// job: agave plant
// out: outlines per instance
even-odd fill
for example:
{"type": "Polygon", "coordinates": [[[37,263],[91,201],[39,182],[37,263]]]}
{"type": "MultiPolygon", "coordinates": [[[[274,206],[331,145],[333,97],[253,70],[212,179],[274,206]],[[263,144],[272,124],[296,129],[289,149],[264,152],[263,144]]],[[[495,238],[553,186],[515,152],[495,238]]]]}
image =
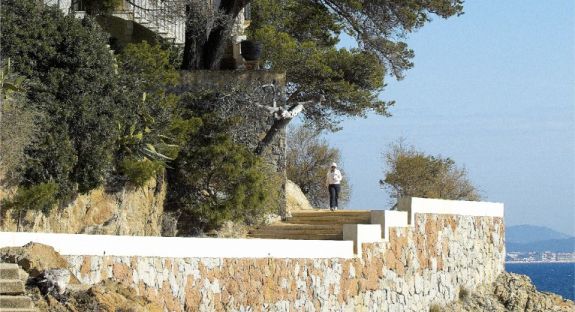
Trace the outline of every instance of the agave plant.
{"type": "Polygon", "coordinates": [[[8,57],[6,64],[1,67],[0,72],[0,81],[2,100],[8,100],[13,94],[17,93],[21,93],[25,92],[24,83],[26,78],[18,74],[12,72],[11,67],[11,62],[8,57]]]}

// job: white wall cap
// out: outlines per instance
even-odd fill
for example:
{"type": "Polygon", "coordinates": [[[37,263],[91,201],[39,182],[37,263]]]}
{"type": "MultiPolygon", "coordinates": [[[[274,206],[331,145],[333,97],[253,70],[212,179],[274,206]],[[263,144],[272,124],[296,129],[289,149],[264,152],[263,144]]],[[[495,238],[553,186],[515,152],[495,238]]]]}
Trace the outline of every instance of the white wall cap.
{"type": "Polygon", "coordinates": [[[371,213],[371,224],[379,224],[381,227],[381,231],[382,237],[385,241],[389,241],[389,229],[392,227],[404,227],[408,226],[408,214],[406,211],[386,210],[372,210],[371,213]]]}
{"type": "Polygon", "coordinates": [[[472,201],[465,201],[451,200],[410,197],[404,197],[399,200],[398,207],[398,211],[407,211],[409,216],[409,224],[413,225],[414,216],[416,213],[439,214],[446,214],[472,216],[504,217],[504,207],[503,203],[499,203],[472,201]]]}
{"type": "Polygon", "coordinates": [[[22,246],[32,241],[54,247],[57,252],[65,256],[82,255],[136,256],[149,257],[184,258],[200,257],[209,258],[354,258],[353,242],[349,241],[305,240],[255,239],[202,238],[170,237],[125,236],[103,235],[69,234],[15,232],[0,232],[0,247],[13,247],[22,246]]]}
{"type": "Polygon", "coordinates": [[[343,237],[344,241],[353,241],[354,250],[357,255],[361,257],[361,244],[366,243],[382,242],[381,225],[377,224],[343,224],[343,237]]]}

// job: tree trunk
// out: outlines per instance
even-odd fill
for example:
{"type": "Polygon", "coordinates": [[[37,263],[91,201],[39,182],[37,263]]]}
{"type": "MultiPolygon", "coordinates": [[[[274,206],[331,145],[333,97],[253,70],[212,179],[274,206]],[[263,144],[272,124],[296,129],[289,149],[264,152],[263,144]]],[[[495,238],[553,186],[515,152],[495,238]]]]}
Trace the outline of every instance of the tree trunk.
{"type": "MultiPolygon", "coordinates": [[[[231,30],[236,18],[241,10],[251,1],[249,0],[221,0],[219,7],[219,11],[226,16],[225,23],[218,23],[215,27],[211,29],[208,37],[206,41],[200,40],[203,29],[192,29],[194,24],[186,23],[186,34],[182,67],[183,70],[204,69],[215,70],[219,69],[220,62],[224,53],[226,45],[229,39],[231,30]]],[[[190,17],[193,12],[187,11],[186,16],[190,17]]],[[[191,9],[187,5],[186,10],[191,9]]]]}

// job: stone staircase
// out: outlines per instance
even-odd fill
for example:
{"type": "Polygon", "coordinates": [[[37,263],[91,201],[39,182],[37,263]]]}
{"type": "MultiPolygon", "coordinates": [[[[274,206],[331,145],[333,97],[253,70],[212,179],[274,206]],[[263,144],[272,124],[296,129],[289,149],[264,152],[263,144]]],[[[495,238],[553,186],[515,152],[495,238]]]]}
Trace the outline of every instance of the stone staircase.
{"type": "Polygon", "coordinates": [[[0,312],[37,312],[30,298],[25,295],[25,282],[28,276],[28,274],[21,270],[17,264],[4,263],[0,263],[0,312]]]}
{"type": "Polygon", "coordinates": [[[278,239],[322,240],[343,240],[343,224],[371,224],[371,212],[362,210],[344,210],[332,212],[328,210],[321,210],[317,210],[293,213],[286,221],[264,226],[258,227],[249,231],[249,237],[255,238],[278,239]]]}

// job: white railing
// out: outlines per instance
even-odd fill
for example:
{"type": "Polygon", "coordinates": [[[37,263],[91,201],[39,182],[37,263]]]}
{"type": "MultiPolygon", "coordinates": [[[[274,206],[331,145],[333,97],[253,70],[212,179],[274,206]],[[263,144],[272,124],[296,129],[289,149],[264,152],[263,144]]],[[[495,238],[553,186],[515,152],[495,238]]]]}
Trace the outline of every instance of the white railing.
{"type": "Polygon", "coordinates": [[[127,12],[132,14],[134,22],[152,30],[162,37],[172,39],[175,44],[183,44],[185,39],[185,20],[182,14],[184,12],[175,12],[173,8],[177,6],[178,1],[138,0],[124,0],[124,10],[127,12]]]}
{"type": "MultiPolygon", "coordinates": [[[[179,7],[182,0],[124,0],[123,5],[112,12],[113,16],[131,20],[149,29],[165,39],[171,40],[175,44],[183,44],[185,39],[185,19],[182,12],[178,12],[175,8],[179,7]]],[[[44,3],[57,6],[66,13],[72,13],[78,17],[82,17],[87,9],[83,0],[44,0],[44,3]]]]}

